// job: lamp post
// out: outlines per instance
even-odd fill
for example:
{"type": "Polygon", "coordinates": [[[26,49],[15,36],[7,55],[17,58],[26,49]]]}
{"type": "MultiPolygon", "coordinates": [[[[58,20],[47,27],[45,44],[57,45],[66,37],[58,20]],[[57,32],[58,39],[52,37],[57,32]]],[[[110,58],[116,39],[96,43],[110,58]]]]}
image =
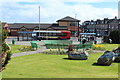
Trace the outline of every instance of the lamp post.
{"type": "MultiPolygon", "coordinates": [[[[75,38],[77,33],[76,28],[77,24],[76,23],[76,19],[75,22],[75,38]]],[[[78,14],[75,14],[75,20],[77,15],[78,14]]]]}
{"type": "MultiPolygon", "coordinates": [[[[40,30],[40,5],[39,7],[39,32],[40,30]]],[[[39,33],[39,38],[40,36],[40,31],[39,33]]]]}

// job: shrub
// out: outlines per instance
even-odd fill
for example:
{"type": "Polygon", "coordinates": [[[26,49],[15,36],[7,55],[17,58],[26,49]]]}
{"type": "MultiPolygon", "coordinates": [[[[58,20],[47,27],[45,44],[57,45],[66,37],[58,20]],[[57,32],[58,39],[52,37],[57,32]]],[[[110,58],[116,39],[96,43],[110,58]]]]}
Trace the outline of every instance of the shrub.
{"type": "Polygon", "coordinates": [[[2,67],[0,71],[2,71],[4,68],[8,63],[11,58],[11,52],[10,47],[5,41],[6,37],[7,39],[8,33],[9,32],[2,30],[1,31],[2,35],[0,37],[2,38],[1,42],[2,42],[1,46],[2,44],[1,48],[2,46],[2,67]]]}
{"type": "Polygon", "coordinates": [[[97,44],[95,45],[94,46],[93,44],[92,49],[97,50],[105,50],[105,47],[103,45],[97,44]]]}
{"type": "Polygon", "coordinates": [[[11,51],[12,50],[9,50],[6,52],[7,54],[4,64],[1,66],[5,67],[8,63],[11,58],[11,54],[12,56],[11,51]]]}
{"type": "Polygon", "coordinates": [[[28,51],[33,51],[32,47],[30,46],[24,46],[26,47],[21,47],[19,50],[23,52],[28,51]]]}
{"type": "Polygon", "coordinates": [[[60,51],[57,49],[53,49],[51,50],[50,48],[50,50],[42,52],[42,54],[50,54],[57,55],[61,55],[66,54],[66,51],[65,51],[61,49],[60,51]]]}

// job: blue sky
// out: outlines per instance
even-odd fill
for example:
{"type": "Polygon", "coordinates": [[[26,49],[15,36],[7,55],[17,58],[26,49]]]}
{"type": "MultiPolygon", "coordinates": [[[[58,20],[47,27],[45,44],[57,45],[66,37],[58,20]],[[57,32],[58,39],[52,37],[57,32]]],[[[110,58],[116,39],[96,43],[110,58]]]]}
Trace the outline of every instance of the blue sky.
{"type": "Polygon", "coordinates": [[[0,14],[2,17],[0,19],[2,22],[15,23],[37,23],[39,18],[38,10],[38,6],[40,6],[41,11],[41,15],[40,20],[41,18],[41,23],[54,23],[59,19],[64,18],[62,17],[68,16],[75,17],[75,14],[77,14],[76,18],[80,20],[82,22],[86,20],[93,20],[107,18],[115,18],[113,17],[118,16],[118,0],[86,0],[35,0],[30,0],[25,2],[24,0],[13,0],[13,2],[10,2],[10,0],[6,0],[6,2],[3,0],[2,2],[1,0],[0,11],[1,12],[0,14]]]}
{"type": "Polygon", "coordinates": [[[83,3],[71,2],[66,2],[64,3],[70,5],[83,4],[87,4],[91,5],[95,7],[102,8],[108,8],[117,9],[118,7],[118,2],[105,2],[93,3],[83,3]]]}

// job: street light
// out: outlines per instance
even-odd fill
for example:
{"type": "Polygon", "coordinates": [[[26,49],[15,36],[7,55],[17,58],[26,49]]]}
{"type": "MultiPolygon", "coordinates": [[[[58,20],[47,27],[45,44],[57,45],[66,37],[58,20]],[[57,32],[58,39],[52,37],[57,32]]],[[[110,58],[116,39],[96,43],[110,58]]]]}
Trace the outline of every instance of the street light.
{"type": "Polygon", "coordinates": [[[76,18],[77,14],[75,14],[75,38],[77,33],[76,28],[77,24],[76,23],[76,18]]]}
{"type": "Polygon", "coordinates": [[[39,7],[39,31],[40,29],[40,5],[39,7]]]}

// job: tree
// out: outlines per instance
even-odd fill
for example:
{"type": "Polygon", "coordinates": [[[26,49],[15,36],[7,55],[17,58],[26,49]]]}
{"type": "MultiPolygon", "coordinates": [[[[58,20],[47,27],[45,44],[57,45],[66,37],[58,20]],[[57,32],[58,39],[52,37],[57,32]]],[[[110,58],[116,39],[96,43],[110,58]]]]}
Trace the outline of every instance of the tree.
{"type": "Polygon", "coordinates": [[[11,53],[10,46],[6,43],[5,39],[6,39],[8,35],[8,31],[7,30],[3,30],[2,27],[1,22],[0,24],[0,39],[1,43],[0,41],[1,52],[0,53],[2,53],[1,56],[1,60],[2,68],[1,66],[0,71],[2,71],[9,61],[11,57],[11,53]]]}
{"type": "Polygon", "coordinates": [[[114,30],[112,31],[111,31],[109,36],[110,38],[111,40],[112,38],[112,43],[120,44],[120,30],[114,30]]]}

